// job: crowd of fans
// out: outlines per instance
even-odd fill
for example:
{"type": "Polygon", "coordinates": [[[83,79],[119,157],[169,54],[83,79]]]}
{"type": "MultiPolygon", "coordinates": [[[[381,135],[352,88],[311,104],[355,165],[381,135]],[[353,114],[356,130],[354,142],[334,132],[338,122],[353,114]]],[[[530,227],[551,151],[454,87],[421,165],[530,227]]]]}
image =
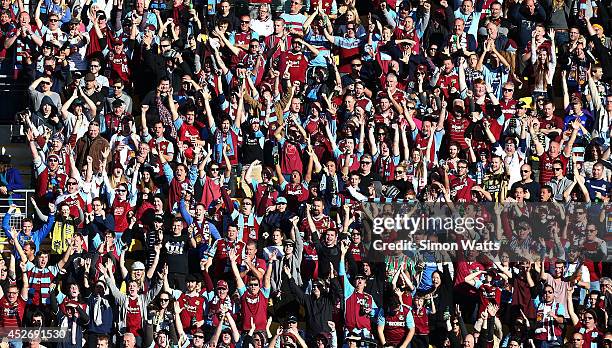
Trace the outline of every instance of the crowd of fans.
{"type": "MultiPolygon", "coordinates": [[[[14,225],[15,205],[6,212],[2,227],[12,246],[0,261],[0,326],[3,330],[27,327],[64,328],[69,334],[59,342],[4,338],[2,345],[40,347],[275,347],[505,347],[612,347],[612,283],[607,262],[612,167],[609,162],[612,107],[612,54],[610,2],[595,0],[403,0],[316,0],[258,1],[120,0],[0,0],[0,72],[28,86],[28,109],[17,115],[33,157],[34,215],[14,225]],[[437,241],[485,240],[499,242],[500,250],[373,250],[374,241],[392,242],[406,237],[391,228],[374,234],[370,222],[377,217],[423,213],[435,205],[449,216],[461,215],[484,218],[484,230],[417,232],[411,239],[437,241]]],[[[16,198],[14,190],[24,187],[19,174],[2,155],[0,169],[0,198],[16,198]]]]}

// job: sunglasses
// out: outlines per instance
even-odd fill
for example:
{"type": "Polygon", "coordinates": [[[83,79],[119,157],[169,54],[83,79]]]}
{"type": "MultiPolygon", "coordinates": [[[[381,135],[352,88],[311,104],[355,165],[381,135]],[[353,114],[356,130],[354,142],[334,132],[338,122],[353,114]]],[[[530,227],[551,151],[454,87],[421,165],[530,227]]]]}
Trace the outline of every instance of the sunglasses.
{"type": "Polygon", "coordinates": [[[506,92],[512,92],[515,90],[511,89],[504,88],[503,91],[506,92]]]}
{"type": "Polygon", "coordinates": [[[250,287],[255,287],[259,286],[259,283],[251,283],[247,285],[250,287]]]}
{"type": "Polygon", "coordinates": [[[56,159],[50,159],[47,161],[51,163],[56,162],[60,162],[56,159]]]}
{"type": "Polygon", "coordinates": [[[367,161],[361,161],[361,164],[370,164],[373,162],[367,161]]]}
{"type": "Polygon", "coordinates": [[[124,193],[128,191],[124,189],[119,189],[115,191],[119,193],[124,193]]]}
{"type": "Polygon", "coordinates": [[[204,339],[204,336],[200,335],[194,335],[193,338],[196,339],[204,339]]]}
{"type": "Polygon", "coordinates": [[[556,171],[560,171],[563,169],[559,167],[555,167],[557,168],[552,168],[556,171]]]}
{"type": "Polygon", "coordinates": [[[168,298],[160,298],[160,302],[168,302],[171,300],[168,298]]]}
{"type": "Polygon", "coordinates": [[[52,18],[54,19],[49,19],[49,22],[53,23],[58,22],[59,22],[59,19],[58,19],[52,18]]]}

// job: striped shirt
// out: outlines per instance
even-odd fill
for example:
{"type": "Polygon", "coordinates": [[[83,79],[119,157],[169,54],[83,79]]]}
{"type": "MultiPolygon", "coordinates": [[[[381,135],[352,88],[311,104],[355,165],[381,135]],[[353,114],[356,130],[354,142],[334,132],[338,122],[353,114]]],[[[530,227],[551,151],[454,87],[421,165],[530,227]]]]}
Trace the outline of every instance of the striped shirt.
{"type": "Polygon", "coordinates": [[[28,275],[30,287],[29,290],[29,303],[36,305],[45,304],[50,304],[50,285],[59,272],[59,268],[56,266],[49,266],[42,268],[35,266],[30,260],[25,267],[28,275]]]}
{"type": "Polygon", "coordinates": [[[290,31],[292,29],[302,32],[303,28],[303,25],[307,18],[305,15],[300,13],[296,14],[283,13],[280,17],[285,20],[285,28],[290,31]]]}

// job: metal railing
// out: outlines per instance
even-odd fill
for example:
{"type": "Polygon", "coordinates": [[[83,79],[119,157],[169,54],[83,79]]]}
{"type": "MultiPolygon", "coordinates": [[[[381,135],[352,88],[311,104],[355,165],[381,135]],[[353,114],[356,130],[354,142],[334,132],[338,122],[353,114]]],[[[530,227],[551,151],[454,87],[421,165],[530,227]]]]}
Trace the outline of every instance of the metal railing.
{"type": "MultiPolygon", "coordinates": [[[[17,213],[13,213],[9,222],[10,227],[15,227],[19,232],[21,229],[21,223],[24,218],[31,217],[33,210],[31,206],[30,199],[36,192],[32,189],[22,189],[13,191],[13,193],[18,194],[22,197],[18,198],[4,198],[0,199],[0,221],[3,221],[5,215],[11,205],[15,205],[19,209],[17,213]]],[[[0,227],[0,245],[7,245],[7,231],[0,227]]]]}

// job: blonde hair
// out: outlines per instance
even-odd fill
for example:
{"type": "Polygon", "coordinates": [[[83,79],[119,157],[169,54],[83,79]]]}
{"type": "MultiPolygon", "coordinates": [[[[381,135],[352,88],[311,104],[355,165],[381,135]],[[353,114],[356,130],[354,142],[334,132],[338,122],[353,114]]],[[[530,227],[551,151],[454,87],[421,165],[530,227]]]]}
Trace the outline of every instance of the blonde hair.
{"type": "MultiPolygon", "coordinates": [[[[358,11],[357,10],[354,6],[349,6],[346,11],[345,14],[345,15],[349,12],[351,12],[354,16],[354,18],[353,23],[356,25],[361,25],[361,22],[358,11]]],[[[356,28],[355,28],[356,30],[358,29],[356,28]]]]}

